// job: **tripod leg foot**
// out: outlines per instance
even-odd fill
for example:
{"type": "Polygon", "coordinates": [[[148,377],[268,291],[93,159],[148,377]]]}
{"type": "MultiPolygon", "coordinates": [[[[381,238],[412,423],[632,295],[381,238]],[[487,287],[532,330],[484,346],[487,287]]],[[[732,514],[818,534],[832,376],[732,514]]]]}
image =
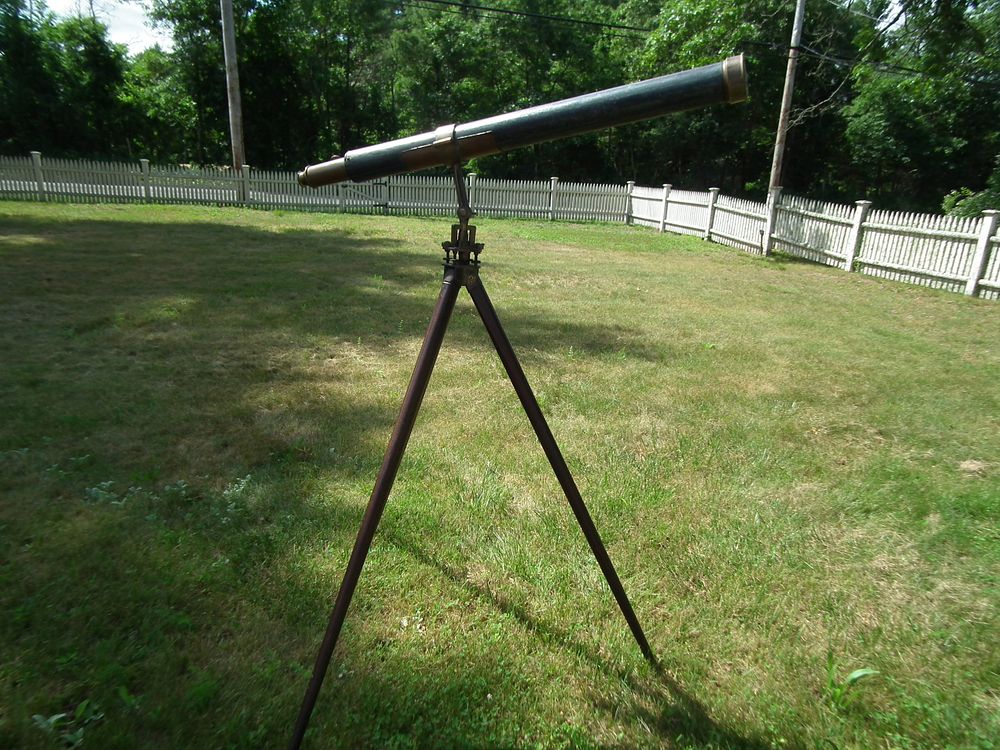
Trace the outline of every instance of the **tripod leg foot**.
{"type": "Polygon", "coordinates": [[[495,309],[481,282],[479,278],[467,285],[471,296],[533,428],[578,522],[641,651],[647,660],[655,665],[655,658],[604,545],[527,380],[526,376],[501,325],[495,309]]]}
{"type": "Polygon", "coordinates": [[[348,563],[313,670],[289,746],[289,750],[298,750],[302,742],[334,649],[372,541],[395,478],[433,369],[461,286],[456,280],[453,272],[446,276],[430,322],[379,473],[348,563]]]}

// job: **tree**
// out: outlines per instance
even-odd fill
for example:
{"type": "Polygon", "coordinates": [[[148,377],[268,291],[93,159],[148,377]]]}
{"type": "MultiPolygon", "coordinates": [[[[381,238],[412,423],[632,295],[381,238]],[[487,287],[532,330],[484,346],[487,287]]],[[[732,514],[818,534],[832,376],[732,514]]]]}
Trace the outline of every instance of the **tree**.
{"type": "MultiPolygon", "coordinates": [[[[473,120],[587,92],[624,82],[621,69],[609,59],[602,30],[542,19],[485,12],[470,8],[458,14],[408,6],[397,16],[391,43],[392,69],[396,72],[391,106],[403,132],[426,131],[444,123],[473,120]]],[[[485,175],[543,178],[556,174],[569,179],[614,179],[615,167],[602,147],[609,140],[605,133],[556,142],[488,158],[470,167],[485,175]]],[[[613,20],[609,5],[597,2],[551,3],[543,9],[549,15],[613,20]]],[[[509,2],[502,5],[513,11],[536,12],[538,5],[528,2],[509,2]]]]}
{"type": "Polygon", "coordinates": [[[127,155],[128,149],[125,112],[119,99],[119,91],[124,83],[126,64],[126,50],[124,46],[112,44],[108,38],[106,26],[88,15],[61,20],[52,29],[52,35],[59,47],[61,62],[59,68],[60,90],[60,121],[64,130],[60,151],[84,156],[93,155],[107,157],[127,155]]]}
{"type": "Polygon", "coordinates": [[[1,0],[0,5],[0,146],[7,153],[23,153],[28,150],[43,150],[54,155],[114,157],[127,153],[126,118],[118,98],[127,63],[125,49],[110,42],[105,25],[89,17],[76,17],[58,21],[41,6],[35,13],[28,13],[23,0],[1,0]]]}
{"type": "Polygon", "coordinates": [[[157,46],[139,53],[132,61],[126,73],[124,84],[120,91],[120,99],[128,114],[129,134],[133,155],[165,163],[186,163],[195,159],[193,145],[196,141],[197,113],[195,102],[185,89],[184,82],[171,54],[165,52],[157,46]]]}
{"type": "MultiPolygon", "coordinates": [[[[494,156],[469,166],[487,176],[670,183],[764,196],[778,112],[793,9],[787,0],[493,0],[488,11],[472,0],[450,3],[380,0],[235,0],[248,163],[263,168],[292,168],[357,147],[713,62],[744,51],[749,62],[750,100],[744,105],[714,107],[494,156]],[[570,23],[559,16],[595,23],[570,23]]],[[[1000,0],[831,0],[808,5],[783,182],[789,191],[842,201],[868,196],[883,205],[933,209],[947,192],[949,210],[972,210],[995,195],[1000,178],[1000,0]]],[[[92,17],[57,21],[43,10],[28,14],[22,0],[0,0],[0,150],[17,154],[36,147],[50,153],[108,156],[128,154],[170,161],[228,163],[226,94],[218,0],[152,0],[153,17],[172,30],[174,51],[150,50],[130,60],[92,17]]]]}
{"type": "MultiPolygon", "coordinates": [[[[855,69],[853,84],[857,97],[843,110],[853,166],[867,176],[866,193],[884,205],[932,210],[940,206],[942,194],[958,191],[950,206],[956,207],[962,197],[983,189],[992,177],[1000,147],[1000,4],[996,0],[907,0],[902,5],[902,22],[889,28],[883,25],[880,43],[855,69]]],[[[883,20],[900,11],[882,10],[883,20]]]]}
{"type": "MultiPolygon", "coordinates": [[[[171,26],[174,48],[170,56],[187,95],[194,104],[193,140],[188,147],[192,160],[199,163],[228,164],[228,134],[225,77],[223,58],[219,6],[217,0],[153,0],[150,12],[153,19],[171,26]]],[[[235,3],[234,12],[240,17],[243,5],[235,3]]]]}
{"type": "Polygon", "coordinates": [[[58,47],[46,32],[51,26],[51,18],[45,14],[29,15],[23,0],[0,0],[0,151],[10,154],[20,154],[33,149],[49,149],[59,142],[58,128],[60,120],[58,116],[60,59],[58,47]]]}
{"type": "MultiPolygon", "coordinates": [[[[792,6],[779,0],[679,0],[665,4],[655,0],[630,0],[621,7],[621,17],[635,24],[654,16],[655,29],[638,52],[629,43],[617,43],[616,50],[637,75],[651,75],[706,64],[740,52],[747,54],[751,94],[747,104],[691,112],[635,128],[631,142],[638,153],[656,155],[649,166],[635,170],[640,179],[703,187],[718,186],[730,191],[764,195],[783,85],[788,38],[792,20],[792,6]]],[[[844,143],[843,127],[836,114],[846,94],[839,87],[843,75],[827,61],[804,55],[800,60],[783,183],[791,190],[834,198],[843,186],[838,166],[844,143]]],[[[851,49],[854,36],[865,21],[836,5],[827,3],[809,6],[803,40],[806,47],[840,51],[851,49]]]]}

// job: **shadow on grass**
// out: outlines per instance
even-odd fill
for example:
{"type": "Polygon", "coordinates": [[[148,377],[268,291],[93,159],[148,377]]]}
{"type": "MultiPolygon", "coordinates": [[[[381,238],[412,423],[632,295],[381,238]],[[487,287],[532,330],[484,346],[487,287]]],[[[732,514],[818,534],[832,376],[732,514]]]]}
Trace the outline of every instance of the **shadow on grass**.
{"type": "MultiPolygon", "coordinates": [[[[780,268],[787,267],[795,267],[801,265],[806,265],[814,268],[818,265],[827,265],[807,258],[780,251],[774,251],[767,258],[762,260],[772,266],[780,268]]],[[[828,266],[832,268],[837,268],[837,266],[828,266]]]]}
{"type": "MultiPolygon", "coordinates": [[[[401,240],[363,239],[337,230],[272,232],[227,224],[17,220],[5,222],[6,233],[37,236],[42,241],[4,248],[0,300],[0,359],[12,364],[0,377],[0,411],[11,416],[0,433],[0,450],[6,451],[0,489],[15,500],[0,509],[6,540],[0,547],[0,600],[13,615],[0,629],[17,655],[14,684],[29,687],[16,721],[0,728],[0,744],[44,746],[47,741],[24,720],[34,713],[56,715],[95,697],[110,711],[118,688],[147,695],[148,712],[122,715],[90,730],[101,747],[115,748],[172,741],[201,747],[208,737],[227,738],[223,746],[250,747],[280,743],[306,678],[290,672],[274,633],[311,641],[317,601],[328,602],[327,577],[310,570],[273,592],[267,567],[323,540],[345,547],[356,532],[360,510],[351,504],[311,502],[307,483],[319,473],[372,480],[397,408],[349,382],[351,397],[334,403],[315,400],[325,384],[348,376],[287,366],[289,352],[314,349],[320,357],[364,347],[378,360],[385,347],[422,336],[439,286],[438,249],[415,250],[401,240]],[[241,699],[246,675],[275,691],[266,722],[241,699]],[[235,504],[234,480],[259,468],[262,502],[235,504]],[[280,390],[282,403],[262,414],[253,396],[280,390]],[[329,427],[336,426],[337,457],[317,452],[329,427]],[[126,496],[129,484],[144,488],[149,497],[126,496]]],[[[425,674],[404,657],[388,653],[363,686],[337,704],[368,737],[388,737],[401,747],[429,741],[448,717],[426,718],[430,711],[464,705],[469,715],[453,728],[453,742],[464,747],[497,747],[511,742],[488,734],[505,707],[472,706],[468,697],[500,684],[512,695],[531,694],[531,681],[506,661],[475,652],[457,674],[425,674]],[[392,712],[418,727],[405,738],[392,712]]],[[[584,355],[662,356],[638,334],[618,325],[557,319],[505,306],[497,289],[500,315],[519,353],[570,347],[584,355]]],[[[663,715],[644,719],[667,735],[730,737],[666,678],[633,689],[664,709],[663,715]]],[[[603,669],[598,654],[478,588],[474,593],[517,618],[544,640],[574,651],[603,669]]],[[[445,346],[490,346],[484,330],[472,311],[454,323],[445,346]]],[[[413,548],[411,555],[469,587],[456,573],[413,548]]]]}
{"type": "MultiPolygon", "coordinates": [[[[172,224],[96,221],[67,221],[58,223],[59,232],[51,233],[52,222],[21,218],[6,225],[7,232],[47,236],[45,242],[4,250],[5,272],[34,303],[51,305],[68,336],[89,334],[116,324],[129,304],[140,317],[143,301],[182,300],[179,319],[201,311],[213,315],[218,323],[237,326],[253,335],[269,328],[295,333],[389,341],[421,336],[432,311],[440,281],[440,250],[433,245],[414,250],[414,240],[364,238],[331,229],[271,232],[255,228],[209,223],[172,224]],[[83,297],[103,300],[98,310],[88,312],[71,306],[83,297]]],[[[572,347],[576,351],[594,354],[617,353],[655,360],[661,357],[638,332],[618,325],[551,318],[532,311],[505,308],[502,288],[492,283],[496,305],[516,345],[528,350],[572,347]]],[[[459,344],[471,343],[467,326],[456,325],[448,336],[459,344]]]]}
{"type": "MultiPolygon", "coordinates": [[[[137,421],[201,392],[209,401],[198,406],[208,419],[190,420],[188,433],[172,449],[184,455],[234,452],[222,435],[225,420],[246,412],[245,391],[287,384],[300,375],[284,372],[289,353],[307,351],[324,360],[361,347],[378,363],[386,346],[422,337],[440,285],[439,250],[413,251],[413,240],[364,239],[336,230],[290,230],[277,233],[256,228],[207,223],[172,224],[22,219],[5,223],[8,234],[43,238],[34,244],[9,246],[4,252],[5,276],[0,316],[8,331],[0,336],[0,351],[12,365],[8,385],[34,393],[34,410],[24,435],[69,432],[81,438],[107,422],[109,410],[119,426],[139,428],[137,421]],[[211,427],[212,439],[204,439],[206,421],[211,427]],[[111,389],[118,403],[107,403],[111,389]],[[55,390],[54,403],[45,397],[55,390]]],[[[571,349],[581,355],[661,359],[664,355],[639,332],[615,324],[550,317],[520,307],[506,308],[499,290],[496,305],[519,356],[528,363],[547,351],[571,349]]],[[[464,294],[445,343],[445,348],[489,347],[489,340],[464,294]]],[[[391,425],[392,413],[369,403],[358,415],[343,417],[361,434],[391,425]]],[[[257,451],[250,464],[266,461],[276,449],[257,451]]]]}
{"type": "MultiPolygon", "coordinates": [[[[499,596],[488,588],[471,581],[460,570],[436,558],[419,545],[391,532],[383,532],[389,543],[404,551],[423,565],[436,570],[454,584],[485,604],[513,618],[541,641],[550,647],[569,651],[604,674],[612,674],[629,687],[635,699],[625,705],[617,705],[602,698],[595,699],[595,707],[613,717],[633,715],[665,740],[694,741],[724,748],[752,750],[767,750],[774,745],[762,738],[747,737],[715,721],[702,704],[685,690],[683,686],[669,674],[669,667],[659,660],[651,665],[648,676],[637,675],[630,670],[616,669],[605,660],[588,644],[580,640],[564,629],[535,617],[522,606],[499,596]]],[[[623,617],[617,625],[623,628],[627,627],[623,617]]],[[[785,745],[794,749],[797,745],[785,745]]]]}

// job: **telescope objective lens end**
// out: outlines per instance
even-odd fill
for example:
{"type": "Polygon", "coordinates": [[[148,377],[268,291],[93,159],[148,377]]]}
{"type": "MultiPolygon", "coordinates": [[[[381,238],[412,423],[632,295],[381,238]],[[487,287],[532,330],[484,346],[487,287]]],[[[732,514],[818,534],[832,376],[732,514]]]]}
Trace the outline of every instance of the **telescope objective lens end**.
{"type": "Polygon", "coordinates": [[[726,59],[723,63],[723,78],[727,93],[727,103],[735,103],[745,101],[748,97],[747,73],[744,55],[740,54],[726,59]]]}

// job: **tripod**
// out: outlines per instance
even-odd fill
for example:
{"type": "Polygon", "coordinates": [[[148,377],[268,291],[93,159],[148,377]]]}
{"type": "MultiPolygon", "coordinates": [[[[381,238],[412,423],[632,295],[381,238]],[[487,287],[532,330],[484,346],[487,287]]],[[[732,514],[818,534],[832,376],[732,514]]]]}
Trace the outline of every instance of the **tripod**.
{"type": "Polygon", "coordinates": [[[300,747],[369,549],[394,481],[444,337],[460,288],[467,289],[576,518],[643,655],[655,665],[655,659],[624,589],[501,324],[479,275],[481,243],[476,243],[476,227],[468,224],[473,216],[460,163],[455,162],[453,172],[458,202],[459,223],[451,226],[451,240],[441,244],[445,251],[443,284],[424,339],[345,573],[297,720],[289,749],[296,750],[300,747]]]}

